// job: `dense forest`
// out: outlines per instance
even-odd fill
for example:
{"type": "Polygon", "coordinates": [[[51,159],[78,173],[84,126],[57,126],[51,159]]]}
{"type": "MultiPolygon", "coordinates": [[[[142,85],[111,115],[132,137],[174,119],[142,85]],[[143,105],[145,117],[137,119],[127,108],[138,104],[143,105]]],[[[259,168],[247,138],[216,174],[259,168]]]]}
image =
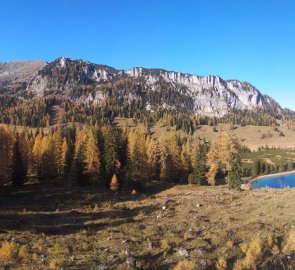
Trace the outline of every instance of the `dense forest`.
{"type": "Polygon", "coordinates": [[[277,166],[269,164],[262,159],[257,159],[251,164],[243,164],[241,160],[242,155],[252,153],[248,148],[240,146],[236,137],[229,132],[222,133],[216,141],[210,142],[200,138],[181,138],[174,133],[156,139],[151,136],[149,130],[144,128],[120,128],[110,125],[89,127],[85,126],[79,127],[73,126],[65,128],[52,128],[45,133],[43,129],[38,129],[34,132],[28,128],[19,133],[16,128],[13,130],[7,127],[0,127],[0,175],[1,185],[12,183],[16,186],[22,185],[27,181],[34,179],[42,181],[59,177],[62,185],[63,181],[82,186],[93,184],[104,188],[121,189],[130,189],[139,190],[143,188],[145,184],[153,180],[177,183],[188,183],[202,185],[213,185],[226,182],[232,188],[239,188],[242,182],[241,177],[246,177],[293,169],[293,163],[284,164],[277,166]]]}

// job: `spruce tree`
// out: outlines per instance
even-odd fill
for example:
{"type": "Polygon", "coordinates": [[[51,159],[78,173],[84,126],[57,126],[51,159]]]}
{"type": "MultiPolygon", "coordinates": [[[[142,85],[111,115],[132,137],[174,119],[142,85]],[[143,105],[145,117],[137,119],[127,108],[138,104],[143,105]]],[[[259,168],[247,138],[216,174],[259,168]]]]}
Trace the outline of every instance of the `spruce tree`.
{"type": "Polygon", "coordinates": [[[26,178],[27,173],[26,169],[21,152],[20,146],[19,135],[20,134],[16,133],[16,137],[14,142],[12,155],[11,168],[11,176],[14,186],[21,186],[23,185],[26,178]]]}
{"type": "Polygon", "coordinates": [[[207,183],[207,179],[206,175],[207,171],[206,160],[206,149],[205,145],[199,145],[196,147],[193,167],[193,171],[191,175],[190,173],[189,179],[189,183],[191,184],[195,184],[202,185],[207,183]]]}
{"type": "Polygon", "coordinates": [[[240,170],[241,169],[240,162],[239,158],[235,158],[232,162],[231,169],[228,174],[228,177],[229,189],[234,189],[238,190],[241,188],[241,184],[243,184],[243,180],[241,179],[240,170]]]}
{"type": "Polygon", "coordinates": [[[261,164],[260,160],[256,159],[255,161],[254,159],[252,170],[252,176],[257,176],[261,174],[261,164]]]}

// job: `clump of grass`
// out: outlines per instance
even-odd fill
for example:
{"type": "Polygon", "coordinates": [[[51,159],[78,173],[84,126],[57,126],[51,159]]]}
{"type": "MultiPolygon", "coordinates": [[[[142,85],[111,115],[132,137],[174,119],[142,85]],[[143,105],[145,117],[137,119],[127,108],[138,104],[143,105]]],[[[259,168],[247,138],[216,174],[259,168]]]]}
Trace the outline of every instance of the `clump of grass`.
{"type": "Polygon", "coordinates": [[[90,246],[92,245],[87,242],[82,242],[81,247],[84,251],[89,251],[92,247],[90,246]]]}
{"type": "Polygon", "coordinates": [[[173,269],[174,270],[192,270],[196,269],[196,266],[194,262],[187,260],[182,260],[184,261],[179,261],[173,269]]]}
{"type": "Polygon", "coordinates": [[[290,252],[295,250],[295,228],[290,230],[285,241],[286,244],[284,245],[283,250],[285,252],[290,252]]]}
{"type": "Polygon", "coordinates": [[[28,251],[28,247],[27,245],[23,245],[19,248],[18,255],[18,259],[23,262],[28,262],[30,258],[29,249],[28,251]]]}
{"type": "Polygon", "coordinates": [[[16,243],[14,241],[8,242],[10,241],[4,241],[1,246],[0,251],[0,260],[7,261],[11,260],[15,255],[16,251],[16,243]]]}
{"type": "Polygon", "coordinates": [[[226,243],[226,247],[229,249],[232,249],[234,246],[234,244],[232,240],[228,240],[226,243]]]}
{"type": "Polygon", "coordinates": [[[48,249],[48,254],[51,259],[49,263],[50,270],[51,269],[55,269],[64,265],[65,261],[65,255],[67,251],[67,250],[62,247],[59,243],[57,243],[53,245],[53,247],[48,249]]]}
{"type": "Polygon", "coordinates": [[[37,242],[33,242],[32,246],[34,250],[35,248],[38,252],[42,252],[43,250],[43,246],[41,242],[42,241],[35,241],[37,242]]]}
{"type": "Polygon", "coordinates": [[[276,237],[272,235],[263,238],[259,236],[255,237],[249,244],[244,243],[240,246],[241,250],[244,254],[244,258],[241,259],[236,262],[233,269],[235,270],[250,269],[256,269],[256,266],[262,261],[265,254],[277,254],[279,251],[278,242],[276,237]]]}
{"type": "Polygon", "coordinates": [[[227,260],[223,255],[222,257],[218,258],[218,259],[215,266],[216,266],[216,270],[224,270],[228,269],[227,260]]]}
{"type": "Polygon", "coordinates": [[[166,239],[164,239],[160,241],[160,245],[162,250],[168,252],[173,248],[173,247],[172,243],[168,240],[166,239]]]}

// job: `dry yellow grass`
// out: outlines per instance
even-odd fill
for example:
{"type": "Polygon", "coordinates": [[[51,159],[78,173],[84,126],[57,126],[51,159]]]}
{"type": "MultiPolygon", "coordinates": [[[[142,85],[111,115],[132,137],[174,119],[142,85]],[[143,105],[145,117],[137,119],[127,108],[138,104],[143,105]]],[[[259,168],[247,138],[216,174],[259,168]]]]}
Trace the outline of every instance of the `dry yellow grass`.
{"type": "MultiPolygon", "coordinates": [[[[4,245],[6,261],[14,261],[11,266],[17,265],[17,269],[28,269],[28,265],[37,269],[62,267],[66,269],[96,269],[99,265],[106,266],[110,269],[129,269],[126,261],[134,259],[139,269],[174,269],[182,269],[187,262],[195,269],[231,269],[234,264],[236,269],[261,265],[265,260],[291,252],[294,248],[294,233],[291,229],[295,224],[295,189],[286,189],[276,190],[270,189],[252,190],[248,192],[229,191],[226,187],[212,187],[187,185],[166,188],[159,192],[159,186],[149,188],[151,193],[134,196],[110,193],[97,193],[96,189],[81,190],[68,194],[55,185],[50,189],[57,200],[63,198],[63,204],[57,213],[44,199],[49,187],[43,189],[36,184],[36,194],[25,197],[26,192],[20,192],[15,198],[15,204],[0,207],[1,227],[7,231],[0,234],[0,239],[4,244],[6,239],[14,237],[16,241],[4,245]],[[27,247],[31,247],[32,254],[26,266],[22,266],[21,261],[14,257],[17,243],[27,243],[27,247]],[[18,202],[24,202],[29,210],[25,212],[18,206],[18,202]],[[24,222],[15,226],[15,214],[24,222]],[[33,200],[45,203],[37,206],[33,200]]],[[[32,185],[24,188],[33,188],[32,185]]],[[[11,199],[6,202],[12,203],[11,199]]]]}
{"type": "MultiPolygon", "coordinates": [[[[260,147],[268,145],[270,147],[295,148],[295,130],[288,130],[287,125],[281,125],[279,130],[283,132],[285,136],[283,137],[279,135],[279,132],[274,131],[272,127],[262,126],[252,126],[250,125],[242,127],[237,125],[233,131],[234,134],[238,137],[242,144],[248,147],[252,150],[256,150],[260,147]],[[269,138],[262,139],[262,134],[266,134],[269,133],[273,135],[269,138]]],[[[224,124],[219,124],[217,127],[218,132],[214,132],[212,127],[208,126],[201,126],[194,134],[195,137],[205,138],[211,141],[218,137],[219,132],[230,129],[230,125],[224,124]]],[[[154,138],[165,136],[167,133],[176,131],[174,127],[161,126],[160,124],[157,124],[150,129],[152,133],[154,138]]],[[[180,130],[176,132],[181,136],[188,136],[182,131],[180,130]]]]}

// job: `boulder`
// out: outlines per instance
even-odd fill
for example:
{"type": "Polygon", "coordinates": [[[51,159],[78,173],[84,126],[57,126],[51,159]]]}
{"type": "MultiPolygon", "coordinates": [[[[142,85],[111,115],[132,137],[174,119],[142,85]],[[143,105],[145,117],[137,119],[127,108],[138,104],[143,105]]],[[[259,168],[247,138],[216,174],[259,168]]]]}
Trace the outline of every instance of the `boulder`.
{"type": "Polygon", "coordinates": [[[247,183],[249,184],[242,184],[241,186],[241,190],[247,191],[251,190],[251,184],[247,183]]]}

